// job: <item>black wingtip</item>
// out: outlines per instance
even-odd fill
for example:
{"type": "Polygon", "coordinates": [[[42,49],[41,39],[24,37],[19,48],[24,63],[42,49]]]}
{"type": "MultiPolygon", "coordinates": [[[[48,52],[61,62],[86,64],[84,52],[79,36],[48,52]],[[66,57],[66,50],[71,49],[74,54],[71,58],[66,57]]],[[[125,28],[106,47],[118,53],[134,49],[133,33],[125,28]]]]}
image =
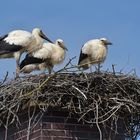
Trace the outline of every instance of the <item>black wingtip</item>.
{"type": "Polygon", "coordinates": [[[79,65],[81,61],[82,61],[88,57],[88,55],[81,52],[83,51],[81,50],[79,59],[78,64],[79,65]]]}
{"type": "Polygon", "coordinates": [[[19,67],[20,67],[20,71],[24,66],[32,64],[36,64],[43,63],[45,60],[38,58],[36,58],[32,56],[31,57],[28,53],[25,58],[20,64],[19,67]]]}
{"type": "Polygon", "coordinates": [[[19,64],[20,71],[28,62],[28,55],[26,55],[25,59],[21,61],[20,66],[19,64]]]}
{"type": "Polygon", "coordinates": [[[0,37],[0,41],[1,41],[7,37],[9,35],[7,34],[5,35],[4,35],[0,37]]]}

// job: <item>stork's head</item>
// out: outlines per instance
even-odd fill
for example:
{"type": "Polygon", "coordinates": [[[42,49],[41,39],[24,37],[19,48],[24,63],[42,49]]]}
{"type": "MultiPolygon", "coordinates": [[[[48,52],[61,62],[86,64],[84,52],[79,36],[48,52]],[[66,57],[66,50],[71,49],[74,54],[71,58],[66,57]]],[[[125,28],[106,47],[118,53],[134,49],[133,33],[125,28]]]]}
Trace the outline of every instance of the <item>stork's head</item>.
{"type": "Polygon", "coordinates": [[[112,45],[112,43],[105,38],[101,38],[99,39],[103,45],[107,46],[108,45],[112,45]]]}
{"type": "Polygon", "coordinates": [[[42,31],[42,30],[38,28],[34,28],[32,31],[32,33],[34,36],[38,36],[46,40],[51,43],[53,43],[42,31]]]}
{"type": "Polygon", "coordinates": [[[67,51],[68,49],[65,47],[64,42],[62,39],[57,39],[56,42],[57,46],[58,45],[62,48],[67,51]]]}

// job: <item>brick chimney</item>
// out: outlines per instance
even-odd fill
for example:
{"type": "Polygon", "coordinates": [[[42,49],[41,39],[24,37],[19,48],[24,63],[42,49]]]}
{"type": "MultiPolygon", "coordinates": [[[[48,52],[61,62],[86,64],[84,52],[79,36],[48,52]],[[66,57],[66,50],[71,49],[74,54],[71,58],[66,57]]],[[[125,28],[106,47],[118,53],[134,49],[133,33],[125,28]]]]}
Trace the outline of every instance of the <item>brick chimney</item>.
{"type": "MultiPolygon", "coordinates": [[[[22,116],[21,114],[20,120],[21,124],[19,126],[15,126],[13,125],[9,126],[7,133],[7,139],[5,135],[6,133],[6,129],[3,127],[0,128],[0,140],[100,140],[99,130],[98,130],[96,125],[83,124],[83,122],[78,122],[77,118],[73,115],[70,117],[68,117],[68,112],[53,111],[49,111],[43,114],[43,115],[39,120],[39,116],[34,116],[33,120],[29,124],[29,119],[27,113],[27,111],[23,111],[22,116]]],[[[105,134],[103,130],[102,132],[103,136],[103,140],[123,140],[125,139],[123,133],[124,133],[122,128],[119,124],[120,127],[118,127],[118,134],[115,135],[114,132],[112,134],[110,139],[108,138],[109,134],[105,134]]]]}

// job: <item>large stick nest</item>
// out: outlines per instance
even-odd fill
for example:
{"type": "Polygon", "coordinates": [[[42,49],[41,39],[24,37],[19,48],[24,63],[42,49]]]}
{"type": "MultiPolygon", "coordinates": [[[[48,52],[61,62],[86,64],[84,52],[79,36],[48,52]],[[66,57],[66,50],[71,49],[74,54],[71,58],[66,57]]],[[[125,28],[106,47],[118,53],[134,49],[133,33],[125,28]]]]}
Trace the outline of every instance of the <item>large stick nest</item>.
{"type": "Polygon", "coordinates": [[[0,89],[0,117],[1,123],[8,116],[12,117],[12,122],[18,121],[18,115],[22,110],[31,106],[36,106],[43,112],[47,111],[48,108],[59,108],[60,111],[67,111],[71,114],[76,114],[81,121],[92,124],[95,123],[104,123],[109,120],[115,120],[113,119],[123,118],[124,120],[128,120],[128,117],[134,115],[140,115],[140,79],[133,76],[120,74],[116,74],[107,72],[99,73],[85,73],[57,73],[50,75],[46,75],[45,79],[39,76],[27,78],[21,78],[16,80],[12,80],[1,84],[0,89]]]}

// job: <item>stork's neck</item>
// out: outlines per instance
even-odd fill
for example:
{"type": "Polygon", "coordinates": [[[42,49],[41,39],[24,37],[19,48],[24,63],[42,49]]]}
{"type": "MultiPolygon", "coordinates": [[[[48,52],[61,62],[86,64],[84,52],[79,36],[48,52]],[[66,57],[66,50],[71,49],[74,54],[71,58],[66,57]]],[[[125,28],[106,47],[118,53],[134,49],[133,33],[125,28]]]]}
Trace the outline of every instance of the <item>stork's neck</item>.
{"type": "Polygon", "coordinates": [[[40,35],[34,32],[32,32],[32,34],[34,38],[30,45],[30,47],[28,47],[28,52],[30,52],[31,53],[36,51],[40,49],[42,46],[44,42],[44,40],[39,36],[40,35]]]}
{"type": "Polygon", "coordinates": [[[34,32],[31,34],[33,34],[35,38],[36,44],[38,46],[42,45],[44,41],[44,39],[40,37],[38,33],[34,32]]]}
{"type": "Polygon", "coordinates": [[[39,34],[35,29],[34,31],[33,29],[32,34],[35,38],[35,45],[37,45],[38,46],[43,44],[43,38],[41,38],[39,34]]]}

